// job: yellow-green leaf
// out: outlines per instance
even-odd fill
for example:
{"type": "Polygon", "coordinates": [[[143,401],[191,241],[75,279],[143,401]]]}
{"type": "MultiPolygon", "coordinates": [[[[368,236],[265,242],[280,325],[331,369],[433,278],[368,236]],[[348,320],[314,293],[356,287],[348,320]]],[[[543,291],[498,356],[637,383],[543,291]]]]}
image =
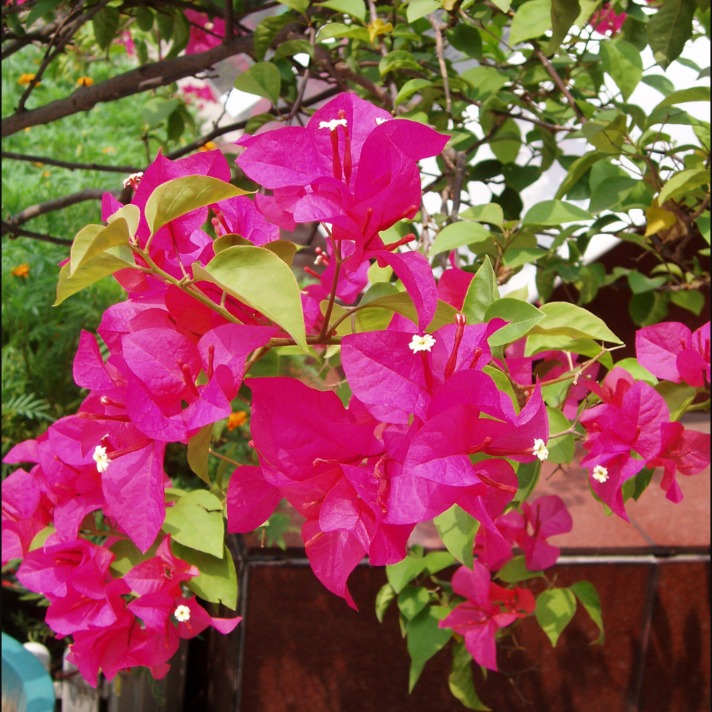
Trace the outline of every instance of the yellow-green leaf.
{"type": "Polygon", "coordinates": [[[196,279],[209,281],[215,283],[229,294],[255,309],[284,329],[300,346],[307,346],[299,286],[290,268],[278,255],[263,247],[236,245],[220,251],[204,268],[197,263],[193,263],[193,274],[196,279]]]}
{"type": "Polygon", "coordinates": [[[156,188],[148,198],[145,208],[145,215],[150,231],[154,233],[169,222],[196,209],[230,198],[246,194],[247,192],[221,180],[207,176],[184,176],[166,182],[156,188]]]}

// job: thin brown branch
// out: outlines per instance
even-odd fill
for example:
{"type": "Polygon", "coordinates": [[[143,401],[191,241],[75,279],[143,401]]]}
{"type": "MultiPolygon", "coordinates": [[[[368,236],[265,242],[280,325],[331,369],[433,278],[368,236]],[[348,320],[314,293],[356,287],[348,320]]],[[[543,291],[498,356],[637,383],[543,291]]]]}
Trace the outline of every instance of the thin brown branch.
{"type": "Polygon", "coordinates": [[[560,90],[572,109],[578,120],[583,123],[586,121],[586,118],[576,102],[568,87],[544,53],[536,44],[533,44],[535,54],[559,90],[560,90]]]}
{"type": "Polygon", "coordinates": [[[68,246],[72,244],[72,239],[61,238],[46,234],[27,230],[10,224],[2,220],[2,235],[8,235],[9,239],[13,240],[21,237],[25,237],[45,242],[68,246]]]}
{"type": "Polygon", "coordinates": [[[249,35],[231,39],[228,43],[217,46],[203,53],[193,54],[148,64],[89,87],[81,87],[73,92],[69,97],[51,102],[30,111],[18,112],[2,121],[2,137],[12,135],[28,127],[48,123],[93,108],[96,104],[114,100],[151,90],[166,85],[204,70],[227,57],[242,53],[253,54],[253,37],[249,35]]]}
{"type": "Polygon", "coordinates": [[[11,226],[18,226],[41,215],[68,207],[68,206],[89,200],[99,200],[106,191],[98,189],[86,189],[79,192],[57,198],[33,205],[12,216],[7,220],[7,224],[11,226]]]}
{"type": "Polygon", "coordinates": [[[443,88],[445,99],[445,111],[450,117],[452,113],[452,106],[447,68],[444,55],[444,46],[442,30],[448,27],[439,23],[435,16],[431,14],[428,19],[434,31],[435,35],[436,53],[441,76],[443,81],[443,88]]]}
{"type": "Polygon", "coordinates": [[[130,174],[142,170],[134,166],[116,166],[91,163],[90,164],[74,162],[63,161],[44,156],[38,156],[26,154],[21,154],[8,151],[1,151],[0,158],[5,159],[36,163],[64,168],[71,170],[81,170],[111,172],[126,174],[130,174]]]}

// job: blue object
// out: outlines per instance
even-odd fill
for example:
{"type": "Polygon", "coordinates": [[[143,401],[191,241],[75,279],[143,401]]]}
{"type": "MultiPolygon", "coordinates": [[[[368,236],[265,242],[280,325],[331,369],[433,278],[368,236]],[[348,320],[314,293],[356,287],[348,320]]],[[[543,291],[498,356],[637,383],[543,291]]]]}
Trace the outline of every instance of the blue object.
{"type": "Polygon", "coordinates": [[[53,712],[55,708],[55,697],[52,679],[40,661],[12,637],[2,632],[2,704],[3,710],[7,709],[19,712],[53,712]]]}

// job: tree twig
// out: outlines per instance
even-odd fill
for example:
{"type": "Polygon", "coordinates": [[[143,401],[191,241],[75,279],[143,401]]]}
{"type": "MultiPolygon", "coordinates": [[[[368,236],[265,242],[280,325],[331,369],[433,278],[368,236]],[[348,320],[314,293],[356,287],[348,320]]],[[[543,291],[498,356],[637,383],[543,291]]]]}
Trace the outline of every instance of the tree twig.
{"type": "Polygon", "coordinates": [[[140,168],[133,166],[116,166],[91,163],[91,164],[64,161],[44,156],[38,156],[7,151],[1,151],[0,157],[6,159],[50,165],[71,170],[81,170],[111,172],[126,174],[130,174],[140,171],[140,168]]]}
{"type": "Polygon", "coordinates": [[[75,193],[33,205],[10,217],[6,222],[10,226],[18,226],[40,215],[62,209],[71,205],[89,200],[99,200],[106,191],[99,189],[86,189],[75,193]]]}
{"type": "Polygon", "coordinates": [[[81,87],[66,98],[54,101],[32,110],[16,113],[2,120],[2,136],[6,137],[29,127],[48,123],[93,108],[96,104],[145,92],[195,74],[230,56],[242,53],[253,54],[253,37],[249,35],[234,38],[205,52],[160,61],[145,65],[89,87],[81,87]]]}
{"type": "Polygon", "coordinates": [[[25,237],[45,242],[62,245],[70,246],[73,241],[69,239],[56,237],[48,234],[31,231],[19,227],[2,221],[2,235],[8,235],[9,239],[13,240],[19,237],[25,237]]]}

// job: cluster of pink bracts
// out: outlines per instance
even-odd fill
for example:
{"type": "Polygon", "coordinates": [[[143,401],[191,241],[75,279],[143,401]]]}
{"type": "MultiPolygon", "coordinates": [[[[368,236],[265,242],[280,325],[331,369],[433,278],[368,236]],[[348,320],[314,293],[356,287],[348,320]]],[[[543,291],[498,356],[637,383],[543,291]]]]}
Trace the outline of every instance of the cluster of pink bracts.
{"type": "MultiPolygon", "coordinates": [[[[426,334],[440,299],[459,309],[472,275],[452,267],[436,282],[429,260],[417,251],[398,252],[378,234],[419,209],[421,193],[418,159],[439,154],[448,138],[416,122],[400,120],[350,94],[342,94],[317,111],[305,127],[286,127],[241,139],[240,169],[270,193],[224,200],[174,219],[151,236],[144,210],[152,191],[173,178],[204,175],[229,182],[230,168],[217,150],[172,162],[159,155],[142,176],[133,178],[133,203],[141,212],[136,242],[148,250],[154,270],[136,254],[138,267],[115,273],[128,298],[106,310],[98,331],[109,357],[103,358],[95,337],[83,332],[74,364],[75,382],[89,393],[76,414],[57,421],[39,438],[15,446],[5,461],[35,465],[12,473],[3,484],[3,562],[19,559],[18,581],[49,599],[47,622],[59,636],[72,636],[71,657],[89,682],[133,666],[147,666],[160,677],[179,642],[211,626],[230,632],[240,620],[212,618],[185,586],[200,570],[177,557],[163,528],[167,505],[164,454],[167,443],[186,443],[204,427],[229,417],[251,353],[286,334],[262,314],[207,282],[196,282],[222,312],[197,301],[159,272],[179,280],[214,258],[213,239],[203,228],[210,216],[216,235],[236,234],[261,247],[298,223],[319,221],[330,226],[323,272],[301,295],[307,335],[331,336],[320,305],[335,294],[344,305],[354,304],[366,286],[368,265],[390,266],[406,288],[416,312],[412,320],[396,314],[386,330],[351,334],[340,339],[342,366],[353,395],[346,406],[334,392],[316,390],[291,377],[245,379],[252,394],[251,441],[259,464],[236,467],[225,495],[228,532],[249,532],[262,524],[284,497],[304,518],[302,536],[313,571],[326,587],[354,606],[346,580],[364,556],[377,566],[402,561],[412,528],[458,505],[479,521],[474,568],[456,571],[452,589],[465,600],[441,623],[460,632],[477,663],[496,670],[495,631],[534,609],[530,591],[493,584],[492,576],[520,546],[532,571],[553,566],[559,551],[546,538],[571,530],[571,518],[559,496],[542,497],[505,513],[519,487],[513,464],[545,459],[550,428],[534,361],[549,360],[549,379],[572,369],[568,354],[552,352],[525,358],[520,344],[510,345],[502,360],[494,359],[487,339],[507,322],[467,324],[463,317],[426,334]],[[504,368],[527,397],[520,408],[498,387],[487,366],[504,368]],[[113,567],[117,545],[135,547],[140,562],[121,573],[113,567]]],[[[674,473],[693,474],[708,464],[708,436],[688,432],[671,418],[662,397],[649,385],[616,368],[598,385],[594,366],[569,391],[564,411],[574,417],[583,398],[595,392],[601,403],[579,414],[586,431],[585,460],[594,492],[620,516],[625,516],[620,487],[643,467],[664,467],[663,487],[674,502],[681,498],[674,473]]],[[[663,324],[639,332],[638,360],[657,377],[698,387],[709,382],[709,325],[692,334],[681,325],[663,324]]],[[[108,194],[103,204],[105,220],[122,207],[108,194]]]]}

